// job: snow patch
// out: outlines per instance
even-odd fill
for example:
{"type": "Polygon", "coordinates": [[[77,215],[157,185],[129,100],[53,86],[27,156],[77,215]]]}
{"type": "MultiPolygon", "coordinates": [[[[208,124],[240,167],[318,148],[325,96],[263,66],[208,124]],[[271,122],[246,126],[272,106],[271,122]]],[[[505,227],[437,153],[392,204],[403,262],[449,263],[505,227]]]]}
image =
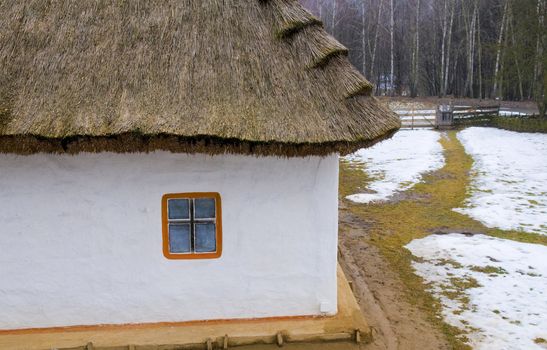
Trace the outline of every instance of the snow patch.
{"type": "Polygon", "coordinates": [[[450,324],[468,332],[469,342],[476,349],[544,349],[539,345],[534,343],[534,339],[540,338],[547,339],[547,258],[547,247],[540,245],[523,243],[481,235],[469,236],[454,233],[445,235],[434,235],[414,240],[405,247],[421,260],[413,262],[413,267],[429,286],[431,292],[439,298],[442,304],[444,319],[450,324]]]}
{"type": "Polygon", "coordinates": [[[467,153],[471,155],[475,162],[472,169],[472,175],[471,196],[467,201],[464,208],[454,209],[480,221],[488,227],[496,227],[507,230],[511,229],[543,234],[547,234],[547,134],[520,133],[492,128],[472,127],[458,133],[458,138],[463,144],[467,153]]]}
{"type": "Polygon", "coordinates": [[[499,113],[500,116],[520,116],[527,115],[527,113],[523,112],[507,110],[500,110],[499,113]]]}
{"type": "Polygon", "coordinates": [[[360,150],[355,153],[345,157],[346,160],[362,166],[364,171],[375,180],[367,186],[370,193],[353,194],[346,197],[354,202],[363,203],[385,200],[397,192],[409,189],[422,180],[422,174],[439,169],[444,165],[443,149],[439,141],[441,133],[431,130],[402,130],[395,134],[393,138],[382,142],[370,148],[360,150]]]}

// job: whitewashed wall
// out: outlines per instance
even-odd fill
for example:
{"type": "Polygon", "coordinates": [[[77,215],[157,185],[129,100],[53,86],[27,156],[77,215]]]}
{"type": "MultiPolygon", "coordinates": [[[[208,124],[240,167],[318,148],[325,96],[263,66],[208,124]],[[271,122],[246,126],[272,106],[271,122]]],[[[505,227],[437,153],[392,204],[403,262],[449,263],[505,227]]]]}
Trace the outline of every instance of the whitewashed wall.
{"type": "Polygon", "coordinates": [[[338,177],[338,156],[285,159],[265,157],[185,155],[158,152],[151,154],[82,154],[75,156],[38,154],[30,156],[0,155],[0,329],[118,323],[130,323],[303,315],[320,314],[320,303],[325,302],[330,314],[336,312],[337,195],[338,177]],[[164,193],[214,191],[221,193],[223,218],[223,252],[221,258],[214,260],[168,260],[162,255],[161,198],[164,193]]]}

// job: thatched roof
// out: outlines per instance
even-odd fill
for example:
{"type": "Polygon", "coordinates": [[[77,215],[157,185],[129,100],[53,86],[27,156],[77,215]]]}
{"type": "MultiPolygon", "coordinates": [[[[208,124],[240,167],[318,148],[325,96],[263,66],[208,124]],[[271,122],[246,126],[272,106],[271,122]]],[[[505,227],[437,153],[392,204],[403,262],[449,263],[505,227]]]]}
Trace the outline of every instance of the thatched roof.
{"type": "Polygon", "coordinates": [[[371,144],[393,133],[399,126],[399,119],[371,95],[371,86],[348,61],[346,49],[326,33],[320,22],[293,0],[150,0],[143,1],[83,0],[2,0],[0,7],[0,152],[28,153],[41,152],[115,151],[124,152],[164,149],[185,152],[273,154],[295,156],[336,152],[346,153],[371,144]]]}

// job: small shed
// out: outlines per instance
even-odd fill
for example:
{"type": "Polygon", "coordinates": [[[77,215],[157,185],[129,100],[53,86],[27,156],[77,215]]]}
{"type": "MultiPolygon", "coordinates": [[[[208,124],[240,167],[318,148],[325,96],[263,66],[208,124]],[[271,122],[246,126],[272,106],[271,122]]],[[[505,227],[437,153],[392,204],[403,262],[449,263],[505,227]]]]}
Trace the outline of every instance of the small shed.
{"type": "Polygon", "coordinates": [[[324,31],[320,22],[293,0],[171,0],[153,1],[7,0],[0,3],[0,226],[0,330],[90,325],[326,315],[337,313],[337,289],[338,157],[391,136],[400,126],[398,117],[371,95],[371,86],[348,61],[346,49],[324,31]]]}

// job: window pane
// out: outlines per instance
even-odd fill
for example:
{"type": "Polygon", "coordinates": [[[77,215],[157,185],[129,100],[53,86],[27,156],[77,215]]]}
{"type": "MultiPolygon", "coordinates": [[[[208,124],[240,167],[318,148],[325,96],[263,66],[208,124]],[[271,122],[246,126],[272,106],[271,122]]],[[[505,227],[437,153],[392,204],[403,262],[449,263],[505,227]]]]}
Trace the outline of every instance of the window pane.
{"type": "Polygon", "coordinates": [[[189,199],[168,199],[168,219],[189,219],[189,199]]]}
{"type": "Polygon", "coordinates": [[[215,198],[196,198],[194,201],[194,212],[195,210],[194,216],[196,219],[205,218],[215,218],[215,198]]]}
{"type": "Polygon", "coordinates": [[[195,252],[212,252],[216,251],[216,227],[215,223],[196,223],[195,226],[195,252]]]}
{"type": "Polygon", "coordinates": [[[190,233],[190,224],[169,224],[169,249],[171,253],[186,253],[190,252],[191,248],[190,233]]]}

